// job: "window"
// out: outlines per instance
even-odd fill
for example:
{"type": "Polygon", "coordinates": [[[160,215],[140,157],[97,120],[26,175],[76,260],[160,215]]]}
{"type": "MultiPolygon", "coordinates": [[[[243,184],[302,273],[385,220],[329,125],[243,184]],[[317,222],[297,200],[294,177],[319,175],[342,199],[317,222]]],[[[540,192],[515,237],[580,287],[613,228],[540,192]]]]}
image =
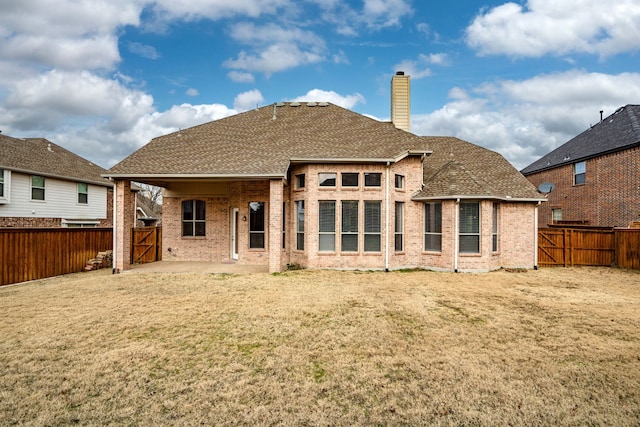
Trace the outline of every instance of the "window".
{"type": "Polygon", "coordinates": [[[319,201],[319,251],[327,251],[331,252],[335,251],[335,225],[336,201],[319,201]]]}
{"type": "Polygon", "coordinates": [[[381,252],[381,201],[364,201],[364,252],[381,252]]]}
{"type": "Polygon", "coordinates": [[[45,201],[45,178],[42,176],[31,176],[31,200],[40,200],[45,201]]]}
{"type": "Polygon", "coordinates": [[[77,201],[78,199],[78,204],[88,204],[88,184],[86,183],[78,183],[77,186],[78,196],[77,201]]]}
{"type": "Polygon", "coordinates": [[[341,185],[344,187],[358,187],[359,185],[359,173],[342,173],[341,176],[341,185]]]}
{"type": "Polygon", "coordinates": [[[403,243],[404,213],[404,202],[396,202],[395,205],[395,251],[403,251],[404,248],[403,243]]]}
{"type": "Polygon", "coordinates": [[[553,222],[562,221],[563,216],[562,209],[560,208],[556,208],[552,209],[552,220],[553,222]]]}
{"type": "Polygon", "coordinates": [[[4,198],[5,197],[4,186],[5,181],[4,174],[4,170],[2,169],[0,169],[0,198],[4,198]]]}
{"type": "Polygon", "coordinates": [[[574,185],[578,185],[583,184],[586,182],[586,161],[582,161],[584,162],[579,162],[574,164],[574,185]]]}
{"type": "Polygon", "coordinates": [[[265,202],[249,202],[249,249],[265,249],[265,202]]]}
{"type": "Polygon", "coordinates": [[[287,203],[283,202],[282,207],[282,249],[286,249],[286,204],[287,203]]]}
{"type": "Polygon", "coordinates": [[[499,227],[498,229],[499,215],[499,203],[493,203],[492,227],[492,251],[497,252],[499,247],[498,244],[498,235],[499,227]]]}
{"type": "Polygon", "coordinates": [[[381,187],[381,173],[365,173],[364,176],[365,183],[365,187],[381,187]]]}
{"type": "Polygon", "coordinates": [[[342,225],[341,229],[342,233],[341,238],[341,250],[345,252],[358,252],[358,201],[342,201],[342,225]]]}
{"type": "Polygon", "coordinates": [[[296,201],[296,249],[301,251],[304,250],[304,217],[305,213],[304,206],[304,201],[296,201]]]}
{"type": "Polygon", "coordinates": [[[319,186],[322,187],[335,187],[336,185],[336,173],[319,173],[319,186]]]}
{"type": "Polygon", "coordinates": [[[186,237],[205,236],[206,232],[206,205],[204,201],[198,200],[187,200],[182,202],[182,236],[186,237]]]}
{"type": "Polygon", "coordinates": [[[398,189],[403,189],[404,187],[404,177],[405,176],[396,174],[395,177],[395,188],[398,189]]]}
{"type": "Polygon", "coordinates": [[[459,233],[459,253],[480,253],[480,204],[477,202],[460,202],[459,233]]]}
{"type": "Polygon", "coordinates": [[[442,204],[439,202],[430,202],[425,204],[425,218],[424,222],[425,228],[425,251],[441,252],[442,230],[442,204]]]}
{"type": "Polygon", "coordinates": [[[305,174],[297,174],[299,175],[295,175],[295,184],[297,189],[301,189],[305,187],[305,174]]]}

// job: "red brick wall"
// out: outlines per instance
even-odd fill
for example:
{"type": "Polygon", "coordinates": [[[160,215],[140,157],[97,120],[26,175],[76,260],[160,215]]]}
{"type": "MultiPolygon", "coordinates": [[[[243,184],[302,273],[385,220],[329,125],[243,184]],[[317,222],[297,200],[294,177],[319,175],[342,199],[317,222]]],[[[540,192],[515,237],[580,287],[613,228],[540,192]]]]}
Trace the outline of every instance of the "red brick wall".
{"type": "Polygon", "coordinates": [[[562,209],[564,221],[588,221],[588,225],[609,227],[618,226],[628,226],[631,221],[640,220],[640,147],[630,149],[592,159],[586,161],[586,183],[581,185],[573,185],[573,163],[553,169],[526,176],[536,187],[543,182],[552,182],[556,187],[547,197],[548,201],[540,206],[538,226],[544,227],[552,223],[552,209],[557,208],[562,209]]]}

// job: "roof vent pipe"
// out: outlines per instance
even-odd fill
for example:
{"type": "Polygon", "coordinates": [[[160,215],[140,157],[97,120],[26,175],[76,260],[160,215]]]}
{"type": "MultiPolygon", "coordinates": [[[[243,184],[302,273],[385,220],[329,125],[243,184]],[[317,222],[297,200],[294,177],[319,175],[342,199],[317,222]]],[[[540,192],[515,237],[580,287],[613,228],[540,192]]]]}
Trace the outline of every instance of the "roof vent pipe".
{"type": "Polygon", "coordinates": [[[603,112],[605,111],[601,110],[600,111],[600,120],[602,123],[603,119],[603,112]]]}

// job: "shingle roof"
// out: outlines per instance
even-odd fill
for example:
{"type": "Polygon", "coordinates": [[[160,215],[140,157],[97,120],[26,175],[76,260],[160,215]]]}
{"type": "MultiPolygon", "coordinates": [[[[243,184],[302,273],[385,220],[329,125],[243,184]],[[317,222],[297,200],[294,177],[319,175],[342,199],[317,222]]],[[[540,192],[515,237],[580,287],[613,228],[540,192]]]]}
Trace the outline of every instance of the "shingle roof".
{"type": "Polygon", "coordinates": [[[422,190],[414,195],[413,199],[472,198],[490,198],[504,200],[544,200],[532,184],[522,175],[500,154],[484,148],[453,137],[424,137],[433,153],[424,161],[424,186],[422,190]]]}
{"type": "Polygon", "coordinates": [[[23,139],[15,138],[0,134],[0,168],[21,172],[65,179],[73,181],[90,183],[103,186],[111,187],[112,183],[101,176],[107,170],[43,138],[27,138],[23,139]]]}
{"type": "Polygon", "coordinates": [[[348,159],[366,161],[395,159],[411,150],[426,150],[425,141],[413,134],[397,129],[393,124],[378,121],[329,103],[316,104],[313,108],[306,103],[279,103],[204,124],[156,138],[109,170],[107,176],[130,177],[147,175],[236,176],[285,176],[291,162],[302,159],[336,161],[348,159]]]}
{"type": "Polygon", "coordinates": [[[601,155],[631,148],[640,144],[640,105],[627,105],[620,108],[613,114],[536,161],[520,171],[526,175],[592,158],[601,155]]]}

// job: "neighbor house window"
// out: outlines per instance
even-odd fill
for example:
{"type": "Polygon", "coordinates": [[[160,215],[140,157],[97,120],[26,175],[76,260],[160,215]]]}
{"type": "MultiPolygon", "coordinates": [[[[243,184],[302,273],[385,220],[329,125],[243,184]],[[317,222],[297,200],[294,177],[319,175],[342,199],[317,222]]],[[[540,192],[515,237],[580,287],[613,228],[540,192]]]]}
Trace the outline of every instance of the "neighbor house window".
{"type": "Polygon", "coordinates": [[[480,204],[477,202],[460,202],[459,233],[459,253],[480,253],[480,204]]]}
{"type": "Polygon", "coordinates": [[[205,236],[206,232],[206,202],[199,200],[187,200],[182,202],[182,236],[186,237],[205,236]]]}
{"type": "Polygon", "coordinates": [[[395,251],[403,251],[404,247],[403,243],[404,215],[404,202],[396,202],[395,205],[395,251]]]}
{"type": "Polygon", "coordinates": [[[305,174],[299,174],[295,176],[295,185],[297,189],[301,189],[305,187],[305,174]]]}
{"type": "Polygon", "coordinates": [[[365,187],[381,187],[381,173],[365,173],[364,176],[365,187]]]}
{"type": "Polygon", "coordinates": [[[296,201],[296,250],[300,250],[300,251],[304,250],[304,215],[305,217],[304,201],[296,201]]]}
{"type": "Polygon", "coordinates": [[[498,246],[498,233],[499,229],[498,225],[499,221],[499,207],[500,207],[499,203],[493,203],[492,222],[492,251],[497,252],[499,247],[498,246]]]}
{"type": "Polygon", "coordinates": [[[424,244],[425,251],[441,252],[442,232],[442,204],[439,202],[428,202],[430,203],[425,203],[424,218],[425,243],[424,244]]]}
{"type": "Polygon", "coordinates": [[[402,175],[396,174],[395,177],[395,188],[398,189],[403,189],[404,187],[404,178],[406,178],[402,175]]]}
{"type": "Polygon", "coordinates": [[[319,181],[319,186],[322,187],[335,187],[336,185],[336,173],[319,173],[318,177],[319,181]]]}
{"type": "Polygon", "coordinates": [[[5,197],[4,186],[5,185],[4,170],[2,169],[0,169],[0,198],[4,198],[5,197]]]}
{"type": "Polygon", "coordinates": [[[249,248],[254,249],[265,249],[265,202],[249,202],[249,248]]]}
{"type": "Polygon", "coordinates": [[[586,161],[582,161],[584,162],[579,162],[574,164],[574,185],[584,184],[586,181],[586,161]]]}
{"type": "Polygon", "coordinates": [[[556,208],[552,209],[552,220],[553,222],[562,221],[563,217],[562,209],[560,208],[556,208]]]}
{"type": "Polygon", "coordinates": [[[45,201],[45,178],[42,176],[31,176],[31,200],[40,200],[45,201]]]}
{"type": "Polygon", "coordinates": [[[319,251],[324,252],[331,252],[335,251],[335,227],[336,223],[335,219],[336,215],[336,201],[319,201],[319,251]]]}
{"type": "Polygon", "coordinates": [[[78,183],[77,186],[78,198],[77,196],[78,204],[88,204],[88,184],[86,183],[78,183]]]}
{"type": "Polygon", "coordinates": [[[341,246],[341,251],[346,252],[358,252],[358,201],[342,201],[341,246]]]}
{"type": "Polygon", "coordinates": [[[381,201],[364,201],[364,252],[381,252],[381,201]]]}
{"type": "Polygon", "coordinates": [[[341,176],[341,183],[342,187],[358,187],[359,185],[359,174],[357,173],[342,173],[341,176]]]}

